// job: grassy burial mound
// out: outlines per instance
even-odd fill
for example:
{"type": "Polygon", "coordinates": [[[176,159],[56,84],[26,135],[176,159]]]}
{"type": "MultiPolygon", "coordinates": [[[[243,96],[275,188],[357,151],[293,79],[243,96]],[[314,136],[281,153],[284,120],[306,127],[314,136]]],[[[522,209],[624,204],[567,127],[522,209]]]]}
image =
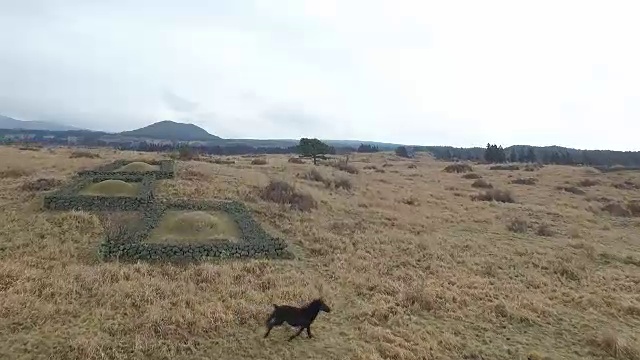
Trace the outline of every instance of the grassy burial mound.
{"type": "Polygon", "coordinates": [[[140,184],[138,183],[127,182],[120,180],[109,179],[103,181],[90,184],[78,192],[78,195],[113,197],[134,197],[140,192],[140,184]]]}
{"type": "Polygon", "coordinates": [[[204,202],[188,200],[177,200],[169,202],[161,202],[140,208],[143,220],[133,227],[115,224],[108,230],[99,250],[100,257],[107,261],[117,259],[121,261],[205,261],[209,259],[250,257],[259,258],[291,258],[292,254],[288,251],[286,241],[269,235],[253,218],[250,210],[241,203],[234,201],[204,202]]]}
{"type": "Polygon", "coordinates": [[[83,170],[78,172],[79,177],[106,176],[122,175],[125,174],[130,175],[132,174],[144,176],[149,175],[157,179],[170,179],[175,177],[175,162],[172,160],[118,160],[105,164],[90,170],[83,170]]]}
{"type": "Polygon", "coordinates": [[[236,242],[240,240],[242,235],[241,231],[237,223],[226,213],[219,211],[168,211],[160,221],[158,225],[151,233],[148,240],[149,243],[190,243],[197,244],[208,243],[214,241],[229,241],[236,242]]]}
{"type": "Polygon", "coordinates": [[[140,161],[136,161],[127,164],[115,170],[115,172],[142,172],[159,171],[161,166],[157,165],[153,165],[145,162],[140,161]]]}

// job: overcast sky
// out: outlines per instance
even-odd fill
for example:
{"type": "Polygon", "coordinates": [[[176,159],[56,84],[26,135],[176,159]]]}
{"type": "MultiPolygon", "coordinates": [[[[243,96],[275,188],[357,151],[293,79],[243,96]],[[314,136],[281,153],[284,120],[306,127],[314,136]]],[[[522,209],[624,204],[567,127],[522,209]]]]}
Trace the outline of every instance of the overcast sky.
{"type": "Polygon", "coordinates": [[[483,146],[488,142],[503,144],[555,145],[640,151],[640,1],[557,1],[300,0],[283,1],[141,0],[0,0],[0,114],[26,120],[50,120],[97,130],[119,131],[137,128],[162,119],[196,123],[217,136],[239,138],[291,138],[308,137],[369,140],[415,144],[483,146]]]}

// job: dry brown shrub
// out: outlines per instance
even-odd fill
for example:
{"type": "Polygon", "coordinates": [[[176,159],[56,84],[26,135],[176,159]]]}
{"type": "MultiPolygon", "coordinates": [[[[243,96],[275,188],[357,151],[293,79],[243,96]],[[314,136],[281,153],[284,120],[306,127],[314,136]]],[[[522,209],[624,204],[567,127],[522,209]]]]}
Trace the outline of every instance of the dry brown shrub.
{"type": "Polygon", "coordinates": [[[42,178],[32,181],[28,181],[22,184],[21,189],[24,191],[36,192],[39,191],[48,191],[61,185],[62,181],[58,179],[52,178],[42,178]]]}
{"type": "Polygon", "coordinates": [[[451,164],[446,166],[443,170],[444,172],[451,173],[464,173],[473,171],[473,169],[470,164],[462,163],[454,163],[456,164],[451,164]]]}
{"type": "Polygon", "coordinates": [[[387,172],[383,169],[375,169],[375,172],[378,173],[384,173],[387,172]]]}
{"type": "Polygon", "coordinates": [[[334,188],[338,189],[351,190],[352,190],[353,186],[353,184],[350,179],[343,177],[339,177],[341,178],[334,179],[332,183],[333,183],[334,188]]]}
{"type": "Polygon", "coordinates": [[[378,169],[377,166],[373,165],[367,165],[362,168],[365,170],[376,170],[378,169]]]}
{"type": "Polygon", "coordinates": [[[610,203],[605,205],[600,209],[603,211],[608,213],[612,216],[619,217],[630,217],[632,213],[621,204],[619,203],[610,203]]]}
{"type": "Polygon", "coordinates": [[[544,167],[544,165],[540,164],[526,164],[523,170],[525,171],[532,172],[540,169],[544,167]]]}
{"type": "Polygon", "coordinates": [[[28,176],[34,172],[31,171],[23,168],[17,167],[11,167],[9,168],[4,170],[0,170],[0,178],[18,178],[28,176]]]}
{"type": "Polygon", "coordinates": [[[630,201],[628,202],[627,203],[627,208],[632,216],[636,217],[640,217],[640,201],[630,201]]]}
{"type": "Polygon", "coordinates": [[[621,183],[616,183],[612,185],[614,187],[618,189],[625,190],[635,190],[640,189],[640,186],[637,184],[631,181],[628,180],[621,183]]]}
{"type": "Polygon", "coordinates": [[[401,199],[401,202],[407,205],[415,206],[419,206],[420,204],[420,202],[418,198],[414,196],[409,196],[409,197],[401,199]]]}
{"type": "Polygon", "coordinates": [[[500,170],[513,171],[520,170],[520,166],[511,164],[512,165],[496,165],[489,167],[489,170],[500,170]]]}
{"type": "Polygon", "coordinates": [[[317,203],[310,194],[302,193],[298,192],[294,187],[285,181],[277,180],[271,180],[269,184],[261,191],[260,197],[264,200],[284,205],[288,205],[293,209],[301,211],[308,211],[317,208],[317,203]]]}
{"type": "Polygon", "coordinates": [[[384,168],[388,167],[392,167],[394,165],[390,163],[385,163],[381,166],[384,168]]]}
{"type": "Polygon", "coordinates": [[[507,225],[507,229],[512,232],[517,233],[525,233],[529,230],[528,229],[529,226],[526,220],[520,219],[514,219],[507,225]]]}
{"type": "Polygon", "coordinates": [[[475,201],[492,201],[508,203],[516,203],[514,198],[509,190],[491,189],[472,196],[471,195],[471,199],[475,201]]]}
{"type": "Polygon", "coordinates": [[[88,151],[83,151],[77,150],[79,151],[73,151],[70,155],[69,157],[72,158],[89,158],[91,159],[98,158],[102,157],[99,154],[90,152],[88,151]]]}
{"type": "Polygon", "coordinates": [[[481,179],[482,177],[482,176],[476,173],[469,173],[462,175],[462,178],[467,179],[481,179]]]}
{"type": "Polygon", "coordinates": [[[575,195],[585,195],[586,193],[585,191],[574,186],[558,186],[557,189],[560,190],[571,193],[575,195]]]}
{"type": "Polygon", "coordinates": [[[409,164],[408,167],[410,169],[416,169],[417,167],[417,165],[415,164],[409,164]]]}
{"type": "Polygon", "coordinates": [[[213,164],[224,165],[230,165],[235,164],[235,160],[224,159],[218,158],[214,158],[210,159],[206,159],[205,161],[213,164]]]}
{"type": "Polygon", "coordinates": [[[26,151],[40,151],[42,148],[42,146],[22,146],[24,147],[19,147],[19,150],[26,151]]]}
{"type": "Polygon", "coordinates": [[[548,224],[544,223],[538,226],[536,230],[536,234],[539,236],[548,237],[553,236],[555,233],[552,228],[548,224]]]}
{"type": "Polygon", "coordinates": [[[180,170],[179,177],[184,179],[186,180],[197,181],[206,181],[211,180],[211,176],[200,171],[193,169],[185,169],[181,171],[180,170]]]}
{"type": "Polygon", "coordinates": [[[321,182],[326,183],[327,180],[322,173],[318,170],[314,168],[302,176],[304,179],[317,182],[321,182]]]}
{"type": "Polygon", "coordinates": [[[529,177],[530,178],[518,178],[511,181],[512,184],[527,185],[536,185],[538,181],[538,179],[529,177]]]}
{"type": "Polygon", "coordinates": [[[612,331],[609,331],[596,338],[590,339],[590,345],[591,345],[599,349],[615,359],[632,360],[640,360],[640,346],[629,342],[623,339],[616,333],[612,331]]]}
{"type": "Polygon", "coordinates": [[[357,174],[359,173],[358,169],[354,166],[343,161],[341,161],[333,163],[333,167],[341,171],[348,172],[346,173],[353,174],[357,174]]]}
{"type": "Polygon", "coordinates": [[[305,163],[303,159],[296,157],[292,157],[288,159],[288,163],[299,164],[303,164],[305,163]]]}
{"type": "Polygon", "coordinates": [[[266,158],[256,158],[251,161],[251,165],[267,165],[268,163],[266,158]]]}
{"type": "Polygon", "coordinates": [[[578,182],[578,186],[585,187],[589,187],[596,186],[600,184],[600,181],[592,179],[586,178],[588,179],[584,179],[578,182]]]}
{"type": "Polygon", "coordinates": [[[492,189],[493,187],[494,186],[483,179],[479,179],[475,181],[470,185],[474,188],[492,189]]]}

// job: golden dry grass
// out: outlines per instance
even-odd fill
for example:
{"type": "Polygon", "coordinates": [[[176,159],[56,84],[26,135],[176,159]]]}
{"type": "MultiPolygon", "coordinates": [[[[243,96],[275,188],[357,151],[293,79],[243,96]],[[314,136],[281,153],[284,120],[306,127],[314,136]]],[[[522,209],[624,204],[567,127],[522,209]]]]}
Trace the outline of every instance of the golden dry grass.
{"type": "Polygon", "coordinates": [[[207,243],[211,240],[217,239],[237,241],[242,235],[240,229],[233,219],[227,214],[223,212],[185,211],[168,211],[163,217],[157,227],[150,235],[148,242],[168,243],[167,239],[173,243],[181,243],[185,242],[196,243],[207,243]]]}
{"type": "Polygon", "coordinates": [[[108,196],[117,196],[132,197],[139,193],[140,188],[140,184],[127,182],[120,180],[109,179],[103,181],[92,183],[79,191],[78,194],[81,195],[108,196]]]}
{"type": "Polygon", "coordinates": [[[474,165],[474,171],[498,188],[512,191],[518,203],[471,201],[478,190],[458,174],[441,171],[447,165],[424,156],[412,161],[418,168],[409,170],[407,162],[387,153],[353,155],[349,163],[359,169],[393,163],[395,172],[362,171],[351,175],[326,166],[327,176],[347,176],[353,184],[352,190],[334,189],[296,175],[307,173],[314,165],[289,163],[287,156],[270,156],[268,166],[248,166],[248,161],[221,165],[204,162],[178,162],[180,173],[197,172],[198,176],[161,181],[157,188],[160,198],[225,199],[243,200],[270,232],[288,239],[298,259],[289,261],[247,260],[195,265],[166,265],[99,263],[94,253],[104,231],[97,215],[84,212],[45,212],[37,209],[39,194],[19,189],[25,181],[48,177],[68,179],[74,172],[121,158],[136,159],[161,155],[99,150],[100,159],[68,158],[73,149],[33,152],[3,146],[0,150],[2,169],[23,167],[25,176],[0,178],[0,358],[13,359],[425,359],[637,359],[640,322],[640,247],[638,240],[639,218],[616,218],[600,211],[601,204],[593,199],[608,198],[624,203],[639,199],[639,193],[610,186],[625,181],[640,181],[638,173],[594,173],[585,168],[550,166],[534,171],[490,171],[485,165],[474,165]],[[320,315],[314,326],[314,339],[285,340],[292,330],[278,327],[264,340],[264,321],[274,303],[299,304],[322,292],[333,312],[320,315]],[[271,179],[283,180],[317,199],[318,208],[304,213],[260,199],[259,193],[271,179]],[[512,233],[506,225],[515,218],[525,219],[532,230],[543,224],[553,230],[552,236],[538,236],[535,231],[512,233]],[[585,188],[586,196],[577,196],[555,188],[578,182],[591,177],[601,184],[585,188]],[[510,179],[534,175],[539,180],[535,186],[512,185],[510,179]]]}

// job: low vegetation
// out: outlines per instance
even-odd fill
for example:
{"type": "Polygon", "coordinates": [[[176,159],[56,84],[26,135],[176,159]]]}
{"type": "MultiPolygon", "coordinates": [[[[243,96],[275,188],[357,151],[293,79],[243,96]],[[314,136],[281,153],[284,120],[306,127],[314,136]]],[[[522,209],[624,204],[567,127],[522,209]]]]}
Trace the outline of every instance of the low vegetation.
{"type": "Polygon", "coordinates": [[[260,196],[263,200],[285,205],[289,205],[292,209],[302,211],[308,211],[317,208],[317,202],[311,195],[299,192],[293,186],[286,182],[281,180],[271,180],[269,184],[262,189],[260,196]]]}
{"type": "Polygon", "coordinates": [[[478,188],[489,189],[493,188],[493,185],[487,182],[487,181],[483,179],[479,179],[475,181],[470,185],[474,188],[478,188]]]}
{"type": "Polygon", "coordinates": [[[252,166],[253,165],[267,165],[268,163],[267,159],[265,158],[256,158],[251,161],[252,166]]]}
{"type": "Polygon", "coordinates": [[[288,159],[288,163],[299,164],[303,164],[305,163],[303,159],[296,157],[292,157],[288,159]]]}
{"type": "Polygon", "coordinates": [[[511,181],[512,184],[527,185],[536,185],[538,181],[536,178],[530,178],[532,177],[528,178],[518,178],[511,181]]]}
{"type": "Polygon", "coordinates": [[[80,151],[74,151],[68,156],[71,158],[84,158],[93,159],[102,157],[99,154],[87,151],[83,151],[79,150],[80,151]]]}
{"type": "Polygon", "coordinates": [[[467,179],[481,179],[482,177],[482,176],[476,173],[467,173],[463,175],[462,174],[462,178],[467,179]]]}
{"type": "Polygon", "coordinates": [[[462,163],[454,163],[456,164],[451,164],[446,166],[443,170],[444,171],[450,173],[464,173],[473,171],[473,169],[470,164],[462,163]]]}
{"type": "Polygon", "coordinates": [[[580,180],[577,185],[581,187],[590,187],[600,185],[600,181],[588,178],[580,180]]]}
{"type": "Polygon", "coordinates": [[[575,186],[558,186],[557,189],[560,190],[577,195],[585,195],[586,193],[585,191],[575,186]]]}
{"type": "Polygon", "coordinates": [[[32,171],[19,167],[9,167],[9,168],[2,170],[0,170],[0,179],[11,178],[19,178],[23,177],[28,176],[32,173],[32,171]]]}
{"type": "Polygon", "coordinates": [[[22,184],[21,189],[24,191],[36,192],[45,191],[49,191],[58,187],[63,184],[60,179],[52,178],[41,178],[31,181],[27,181],[22,184]]]}
{"type": "Polygon", "coordinates": [[[493,201],[507,203],[514,203],[516,202],[510,191],[506,190],[494,189],[490,189],[488,190],[472,196],[472,200],[479,201],[493,201]]]}
{"type": "Polygon", "coordinates": [[[514,219],[507,225],[507,229],[512,232],[517,233],[526,233],[528,230],[529,226],[526,220],[518,219],[514,219]]]}
{"type": "Polygon", "coordinates": [[[358,174],[359,170],[353,165],[343,161],[339,161],[332,164],[333,167],[341,171],[348,172],[346,173],[353,174],[358,174]]]}
{"type": "Polygon", "coordinates": [[[497,165],[491,166],[490,165],[489,170],[498,170],[511,171],[515,171],[520,170],[520,166],[518,165],[512,164],[510,165],[497,165]]]}

